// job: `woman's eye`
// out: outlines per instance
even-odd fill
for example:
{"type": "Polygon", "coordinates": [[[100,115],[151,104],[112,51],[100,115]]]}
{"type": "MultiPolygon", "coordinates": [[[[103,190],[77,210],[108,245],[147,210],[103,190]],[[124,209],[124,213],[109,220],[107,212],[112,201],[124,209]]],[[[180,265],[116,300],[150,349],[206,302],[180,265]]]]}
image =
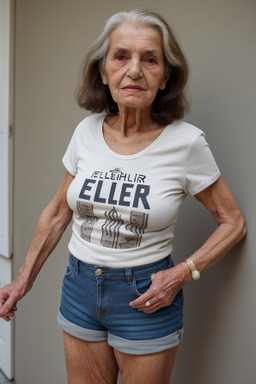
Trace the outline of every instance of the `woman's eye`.
{"type": "Polygon", "coordinates": [[[126,56],[123,54],[118,54],[118,56],[117,54],[115,58],[120,61],[122,61],[126,59],[126,56]]]}
{"type": "Polygon", "coordinates": [[[153,57],[149,57],[151,58],[147,58],[146,61],[147,63],[152,64],[156,64],[157,63],[157,59],[153,57]]]}

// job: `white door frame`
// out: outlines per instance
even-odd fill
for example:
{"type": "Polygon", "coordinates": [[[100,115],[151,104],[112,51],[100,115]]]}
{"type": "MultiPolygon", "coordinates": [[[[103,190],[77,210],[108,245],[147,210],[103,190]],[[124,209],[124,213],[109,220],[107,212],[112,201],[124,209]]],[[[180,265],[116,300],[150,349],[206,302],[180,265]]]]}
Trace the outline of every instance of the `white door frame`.
{"type": "MultiPolygon", "coordinates": [[[[0,287],[10,282],[12,278],[12,236],[12,210],[13,204],[12,193],[13,171],[12,173],[13,161],[13,139],[12,135],[13,117],[13,63],[14,41],[14,0],[0,0],[0,213],[0,287]]],[[[13,323],[6,323],[0,318],[0,368],[10,380],[14,376],[13,368],[13,323]]]]}
{"type": "MultiPolygon", "coordinates": [[[[0,320],[0,368],[7,377],[10,380],[14,378],[14,374],[13,343],[13,333],[14,329],[13,325],[13,320],[8,323],[1,319],[0,320]]],[[[3,257],[0,257],[0,288],[10,282],[12,278],[12,269],[11,260],[3,257]]]]}

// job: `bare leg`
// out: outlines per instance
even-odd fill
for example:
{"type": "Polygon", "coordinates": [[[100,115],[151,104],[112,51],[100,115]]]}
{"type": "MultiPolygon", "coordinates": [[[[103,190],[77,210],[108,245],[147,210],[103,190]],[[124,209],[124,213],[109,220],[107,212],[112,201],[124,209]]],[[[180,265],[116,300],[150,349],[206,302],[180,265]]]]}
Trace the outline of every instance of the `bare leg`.
{"type": "Polygon", "coordinates": [[[68,379],[68,384],[116,384],[119,370],[113,350],[105,341],[99,342],[89,342],[78,339],[64,332],[63,333],[65,354],[68,379]]]}
{"type": "Polygon", "coordinates": [[[122,384],[136,384],[140,383],[155,384],[169,384],[172,370],[176,354],[178,347],[176,347],[162,352],[146,355],[131,355],[125,354],[115,350],[116,359],[120,369],[122,380],[122,384]]]}

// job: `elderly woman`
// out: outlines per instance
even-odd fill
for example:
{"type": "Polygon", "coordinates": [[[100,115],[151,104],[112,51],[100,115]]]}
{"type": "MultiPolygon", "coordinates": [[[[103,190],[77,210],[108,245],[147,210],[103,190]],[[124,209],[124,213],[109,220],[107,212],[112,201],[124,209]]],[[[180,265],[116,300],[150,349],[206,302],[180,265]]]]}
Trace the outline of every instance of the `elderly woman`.
{"type": "Polygon", "coordinates": [[[30,249],[17,279],[0,291],[0,316],[7,321],[14,315],[16,304],[31,288],[38,273],[73,216],[72,236],[69,244],[70,262],[64,279],[58,321],[63,330],[68,380],[69,384],[115,383],[120,370],[123,384],[148,383],[169,383],[175,356],[183,335],[183,285],[200,278],[200,274],[215,264],[239,241],[245,236],[245,227],[242,215],[231,193],[222,178],[202,131],[191,125],[181,121],[187,107],[184,91],[188,75],[186,60],[169,26],[159,15],[141,10],[118,13],[109,19],[102,34],[91,49],[84,64],[81,84],[77,96],[79,105],[95,113],[81,122],[76,129],[63,159],[67,172],[57,194],[41,216],[30,249]],[[173,231],[182,203],[189,192],[210,211],[219,227],[199,249],[175,267],[171,259],[173,231]]]}

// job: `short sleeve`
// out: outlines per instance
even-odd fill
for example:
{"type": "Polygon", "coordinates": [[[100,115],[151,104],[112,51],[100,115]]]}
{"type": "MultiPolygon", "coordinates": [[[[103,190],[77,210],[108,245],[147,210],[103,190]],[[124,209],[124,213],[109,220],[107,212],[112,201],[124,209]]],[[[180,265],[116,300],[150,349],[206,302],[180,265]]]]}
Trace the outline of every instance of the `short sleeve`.
{"type": "Polygon", "coordinates": [[[202,191],[216,181],[220,176],[220,172],[212,153],[206,140],[204,134],[201,130],[200,133],[196,135],[191,145],[187,158],[185,172],[185,187],[186,191],[192,195],[194,195],[202,191]]]}
{"type": "Polygon", "coordinates": [[[79,148],[80,136],[82,125],[82,121],[76,128],[73,134],[66,151],[62,159],[62,161],[65,167],[70,174],[74,176],[77,172],[77,159],[79,148]]]}

